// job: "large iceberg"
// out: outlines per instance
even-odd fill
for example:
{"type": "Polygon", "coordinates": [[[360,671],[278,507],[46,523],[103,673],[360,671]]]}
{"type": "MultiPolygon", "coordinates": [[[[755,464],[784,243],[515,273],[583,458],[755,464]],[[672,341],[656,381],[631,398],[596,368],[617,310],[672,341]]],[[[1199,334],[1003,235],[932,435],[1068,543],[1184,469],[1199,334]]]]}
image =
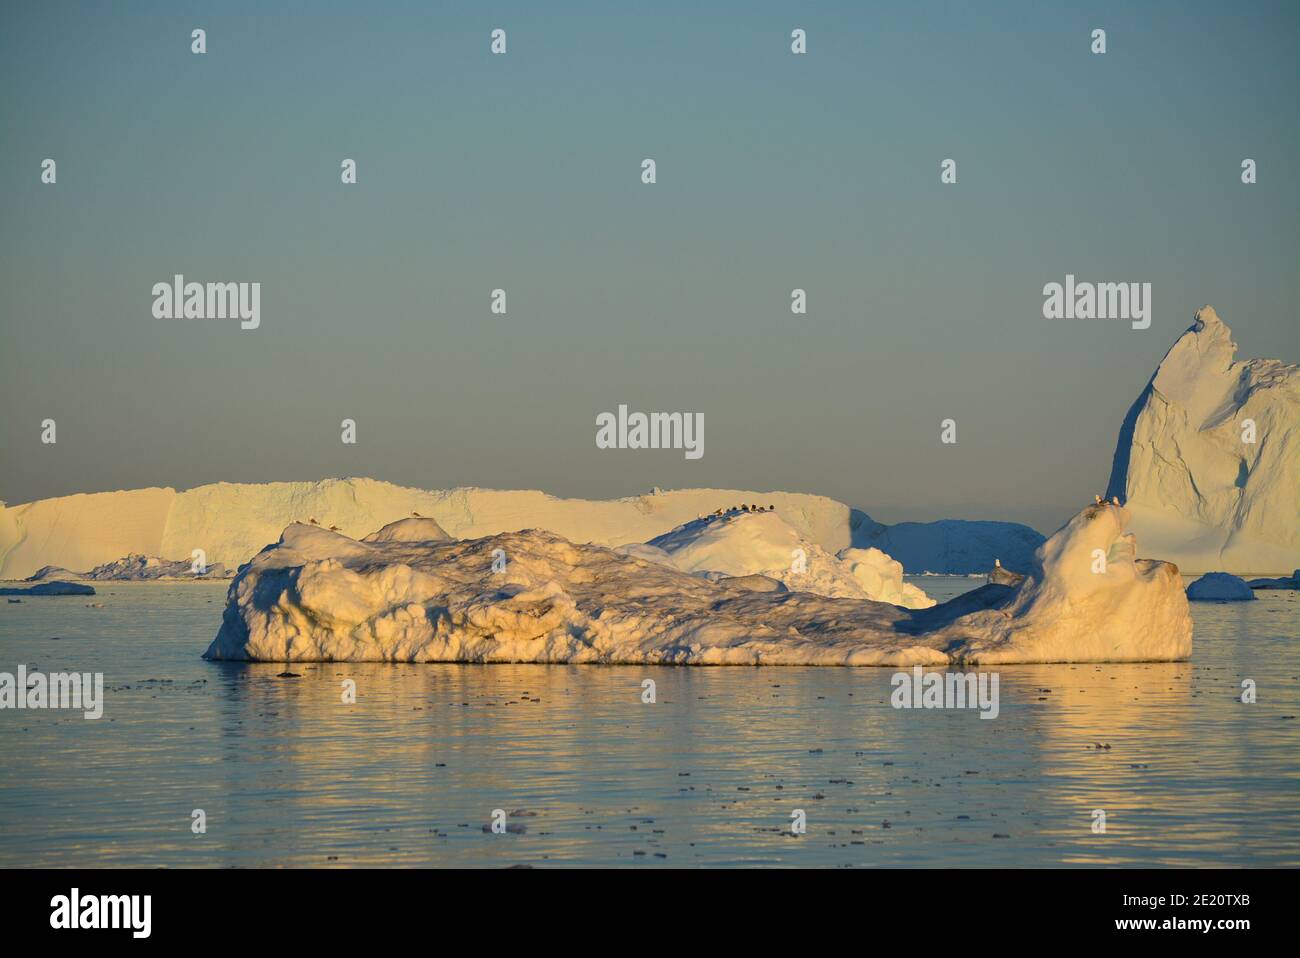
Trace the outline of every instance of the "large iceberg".
{"type": "Polygon", "coordinates": [[[202,549],[208,564],[237,568],[291,523],[317,524],[357,538],[402,519],[426,518],[460,539],[530,528],[546,529],[573,541],[612,546],[649,540],[689,521],[740,501],[775,505],[782,517],[805,538],[832,552],[854,545],[853,518],[863,515],[832,499],[811,494],[707,489],[676,490],[609,500],[566,499],[533,490],[456,489],[424,491],[362,477],[307,482],[215,483],[179,492],[168,487],[65,496],[12,506],[0,503],[0,578],[22,578],[47,565],[86,570],[134,553],[188,563],[194,549],[202,549]]]}
{"type": "Polygon", "coordinates": [[[1123,507],[1101,504],[1084,509],[1038,549],[1030,574],[1017,586],[989,584],[932,609],[910,610],[886,603],[792,591],[758,591],[731,578],[712,580],[607,547],[576,544],[547,531],[528,530],[463,541],[361,541],[315,526],[294,524],[243,568],[231,585],[220,631],[205,654],[212,659],[275,661],[519,662],[732,665],[916,665],[1183,660],[1191,656],[1191,621],[1178,570],[1168,563],[1136,559],[1133,537],[1123,534],[1129,515],[1123,507]]]}
{"type": "Polygon", "coordinates": [[[189,564],[194,549],[203,549],[208,565],[235,569],[292,522],[314,523],[358,538],[386,524],[425,517],[460,539],[530,528],[546,529],[573,541],[612,546],[645,542],[690,521],[740,503],[772,507],[799,535],[832,554],[847,548],[877,548],[901,562],[907,572],[974,572],[986,570],[995,557],[1018,571],[1030,561],[1043,536],[1019,524],[954,520],[886,526],[836,500],[811,494],[702,488],[664,491],[612,500],[564,499],[533,490],[455,489],[426,491],[359,477],[308,482],[216,483],[181,491],[157,488],[65,496],[11,506],[0,503],[0,578],[22,578],[47,565],[86,570],[134,554],[189,564]]]}
{"type": "Polygon", "coordinates": [[[1129,412],[1120,433],[1107,496],[1117,496],[1133,513],[1133,528],[1147,552],[1174,561],[1189,575],[1222,569],[1240,573],[1286,572],[1300,563],[1300,367],[1269,359],[1235,360],[1236,347],[1230,331],[1210,305],[1198,310],[1194,324],[1176,341],[1129,412]]]}

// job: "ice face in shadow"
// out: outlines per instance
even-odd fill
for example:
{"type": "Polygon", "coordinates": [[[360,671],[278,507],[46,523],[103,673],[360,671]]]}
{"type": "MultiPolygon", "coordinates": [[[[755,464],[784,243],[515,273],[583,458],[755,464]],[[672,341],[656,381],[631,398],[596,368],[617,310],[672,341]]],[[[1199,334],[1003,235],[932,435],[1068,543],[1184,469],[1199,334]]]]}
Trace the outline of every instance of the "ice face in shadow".
{"type": "Polygon", "coordinates": [[[916,664],[1183,660],[1191,655],[1191,622],[1177,568],[1164,562],[1135,560],[1133,539],[1123,534],[1129,515],[1122,507],[1104,504],[1084,509],[1037,551],[1035,567],[1019,586],[988,585],[932,609],[910,610],[879,602],[798,592],[756,591],[724,579],[713,581],[603,547],[574,544],[552,533],[528,530],[465,541],[396,541],[363,543],[318,527],[295,524],[244,567],[232,584],[220,631],[205,654],[212,659],[279,661],[523,662],[712,665],[806,665],[903,666],[916,664]]]}
{"type": "Polygon", "coordinates": [[[1253,590],[1243,579],[1228,573],[1212,572],[1206,574],[1187,587],[1186,593],[1190,601],[1248,601],[1256,599],[1253,590]]]}

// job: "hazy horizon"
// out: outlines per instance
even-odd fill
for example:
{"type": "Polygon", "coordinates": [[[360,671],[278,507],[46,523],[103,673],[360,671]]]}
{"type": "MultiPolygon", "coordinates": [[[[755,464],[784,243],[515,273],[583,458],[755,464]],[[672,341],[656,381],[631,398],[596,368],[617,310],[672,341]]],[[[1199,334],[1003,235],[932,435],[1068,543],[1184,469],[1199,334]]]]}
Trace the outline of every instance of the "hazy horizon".
{"type": "Polygon", "coordinates": [[[535,488],[562,497],[612,498],[687,486],[796,491],[831,496],[886,522],[951,518],[1019,520],[1049,533],[1106,485],[1122,417],[1200,305],[1214,304],[1246,357],[1300,361],[1300,188],[1289,165],[1300,152],[1300,123],[1279,123],[1300,101],[1297,6],[962,5],[749,3],[742,17],[674,1],[636,10],[607,5],[415,4],[375,11],[339,4],[50,4],[1,12],[0,277],[0,499],[12,504],[87,491],[362,476],[420,488],[535,488]],[[1151,282],[1154,320],[1142,331],[1122,321],[1044,319],[1042,287],[1070,275],[1093,282],[1151,282]],[[236,320],[156,320],[150,289],[179,273],[198,282],[261,282],[261,327],[243,331],[236,320]],[[704,414],[706,452],[596,449],[596,415],[619,407],[704,414]],[[489,53],[489,31],[507,30],[508,53],[489,53]],[[793,288],[807,289],[808,315],[791,315],[793,288]],[[488,312],[494,288],[508,291],[507,315],[488,312]],[[791,29],[807,30],[808,53],[790,53],[791,29]],[[943,419],[957,420],[957,444],[939,443],[943,419]],[[357,184],[340,183],[342,159],[357,160],[357,184]],[[191,54],[191,29],[207,30],[207,53],[191,54]],[[1092,29],[1107,30],[1107,53],[1089,52],[1092,29]],[[1258,162],[1258,183],[1241,184],[1242,159],[1258,162]],[[357,444],[340,443],[342,419],[357,421],[357,444]],[[944,158],[957,160],[957,183],[939,183],[944,158]],[[644,157],[657,160],[657,183],[639,181],[644,157]],[[40,182],[44,158],[57,160],[57,184],[40,182]],[[57,421],[58,443],[41,444],[44,419],[57,421]]]}

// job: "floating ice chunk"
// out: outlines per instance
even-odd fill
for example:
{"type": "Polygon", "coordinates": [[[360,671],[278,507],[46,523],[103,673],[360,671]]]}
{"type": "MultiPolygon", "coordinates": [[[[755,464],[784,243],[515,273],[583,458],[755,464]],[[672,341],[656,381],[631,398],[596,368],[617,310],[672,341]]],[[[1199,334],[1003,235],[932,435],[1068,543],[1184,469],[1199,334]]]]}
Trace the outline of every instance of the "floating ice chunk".
{"type": "Polygon", "coordinates": [[[96,594],[93,587],[77,582],[55,581],[43,581],[32,585],[23,587],[10,587],[0,588],[0,596],[63,596],[72,595],[83,596],[96,594]]]}
{"type": "Polygon", "coordinates": [[[1258,578],[1247,581],[1247,585],[1252,589],[1272,590],[1276,589],[1293,590],[1300,590],[1300,569],[1298,569],[1289,577],[1267,578],[1258,578]]]}
{"type": "Polygon", "coordinates": [[[710,580],[599,546],[574,544],[554,534],[533,529],[456,542],[359,542],[315,527],[295,525],[250,561],[231,585],[221,629],[205,654],[208,658],[274,661],[362,661],[911,666],[968,663],[1144,661],[1186,659],[1191,653],[1191,618],[1177,569],[1168,563],[1133,559],[1134,542],[1123,534],[1128,513],[1120,506],[1100,505],[1085,509],[1037,550],[1034,569],[1019,586],[989,584],[941,605],[917,611],[859,598],[838,598],[798,591],[757,591],[733,579],[710,580]],[[493,573],[493,556],[500,549],[511,558],[505,572],[493,573]],[[1109,558],[1097,572],[1097,550],[1109,558]]]}
{"type": "Polygon", "coordinates": [[[1249,585],[1242,579],[1232,574],[1221,572],[1212,572],[1204,575],[1187,587],[1186,593],[1189,600],[1244,601],[1256,599],[1254,593],[1249,585]]]}

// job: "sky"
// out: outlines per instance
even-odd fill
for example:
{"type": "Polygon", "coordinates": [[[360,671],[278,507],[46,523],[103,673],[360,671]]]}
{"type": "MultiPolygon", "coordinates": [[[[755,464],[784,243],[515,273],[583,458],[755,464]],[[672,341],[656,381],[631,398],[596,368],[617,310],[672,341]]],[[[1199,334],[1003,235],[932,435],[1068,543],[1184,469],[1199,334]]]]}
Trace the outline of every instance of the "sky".
{"type": "Polygon", "coordinates": [[[1020,520],[1049,533],[1105,486],[1124,413],[1200,305],[1213,303],[1246,356],[1300,360],[1299,5],[1292,3],[293,3],[51,3],[5,4],[0,22],[0,493],[5,502],[122,488],[365,476],[428,489],[472,485],[603,499],[684,486],[800,491],[832,496],[887,522],[955,517],[1020,520]],[[1152,324],[1043,318],[1043,286],[1069,274],[1091,282],[1151,282],[1152,324]],[[261,282],[261,323],[154,318],[152,288],[179,273],[196,282],[261,282]],[[704,453],[596,448],[596,415],[619,408],[704,414],[704,453]],[[808,313],[791,314],[793,288],[807,290],[808,313]],[[1258,183],[1241,184],[1242,159],[1256,160],[1258,183]],[[792,29],[807,31],[807,54],[790,52],[792,29]],[[506,30],[507,53],[489,52],[492,29],[506,30]],[[206,29],[207,53],[191,53],[192,29],[206,29]],[[956,160],[957,183],[940,183],[940,163],[956,160]],[[488,309],[496,288],[507,290],[506,315],[488,309]],[[357,161],[357,183],[340,182],[343,159],[357,161]],[[41,183],[43,159],[56,159],[57,183],[41,183]],[[641,183],[642,159],[655,159],[657,183],[641,183]],[[942,420],[956,420],[956,443],[940,442],[942,420]],[[341,420],[356,421],[356,444],[341,442],[341,420]],[[1093,29],[1106,30],[1106,53],[1091,53],[1093,29]],[[57,442],[42,443],[43,420],[55,419],[57,442]]]}

